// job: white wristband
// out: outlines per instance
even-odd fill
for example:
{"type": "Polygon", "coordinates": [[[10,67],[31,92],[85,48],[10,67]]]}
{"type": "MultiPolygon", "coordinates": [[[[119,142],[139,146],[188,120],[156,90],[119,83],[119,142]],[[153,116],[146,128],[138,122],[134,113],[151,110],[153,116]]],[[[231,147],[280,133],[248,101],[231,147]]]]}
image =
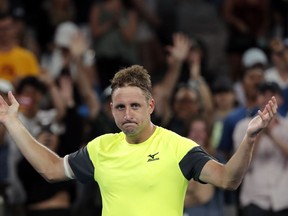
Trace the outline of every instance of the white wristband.
{"type": "Polygon", "coordinates": [[[70,179],[74,179],[74,174],[73,176],[72,171],[68,161],[68,155],[65,155],[63,162],[64,160],[64,169],[66,177],[68,177],[70,179]]]}

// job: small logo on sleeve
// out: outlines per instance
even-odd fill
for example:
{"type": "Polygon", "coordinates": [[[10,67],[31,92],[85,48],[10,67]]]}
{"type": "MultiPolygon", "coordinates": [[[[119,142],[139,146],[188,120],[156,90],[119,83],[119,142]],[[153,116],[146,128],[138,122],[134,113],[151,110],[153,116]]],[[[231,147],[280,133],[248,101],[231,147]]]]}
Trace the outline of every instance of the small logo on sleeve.
{"type": "Polygon", "coordinates": [[[148,161],[146,162],[149,162],[159,160],[159,157],[155,156],[159,154],[159,152],[156,153],[152,154],[149,154],[148,157],[148,161]]]}

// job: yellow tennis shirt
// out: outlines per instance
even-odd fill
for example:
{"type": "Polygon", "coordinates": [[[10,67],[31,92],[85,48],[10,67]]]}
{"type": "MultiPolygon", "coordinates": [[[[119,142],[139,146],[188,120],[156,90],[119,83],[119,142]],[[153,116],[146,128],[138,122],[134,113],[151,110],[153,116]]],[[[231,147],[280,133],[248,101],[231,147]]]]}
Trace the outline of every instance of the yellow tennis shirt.
{"type": "Polygon", "coordinates": [[[77,179],[83,183],[94,180],[98,183],[101,191],[103,207],[102,216],[178,216],[183,215],[183,204],[188,182],[192,177],[197,181],[203,167],[211,157],[204,152],[196,143],[189,139],[180,136],[173,132],[158,126],[151,137],[143,143],[135,144],[130,144],[126,142],[124,133],[108,134],[100,136],[88,143],[88,145],[76,152],[69,155],[68,160],[71,167],[77,179]]]}

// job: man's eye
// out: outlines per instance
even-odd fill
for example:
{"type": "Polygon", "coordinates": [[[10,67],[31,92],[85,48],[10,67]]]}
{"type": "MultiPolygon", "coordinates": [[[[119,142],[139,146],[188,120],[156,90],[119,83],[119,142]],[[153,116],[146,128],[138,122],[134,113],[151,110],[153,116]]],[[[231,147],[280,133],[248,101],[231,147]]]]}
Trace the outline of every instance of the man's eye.
{"type": "Polygon", "coordinates": [[[130,106],[134,109],[137,109],[141,106],[138,104],[133,104],[130,106]]]}
{"type": "Polygon", "coordinates": [[[115,109],[119,110],[123,110],[125,107],[123,105],[119,105],[115,107],[117,108],[115,109]]]}

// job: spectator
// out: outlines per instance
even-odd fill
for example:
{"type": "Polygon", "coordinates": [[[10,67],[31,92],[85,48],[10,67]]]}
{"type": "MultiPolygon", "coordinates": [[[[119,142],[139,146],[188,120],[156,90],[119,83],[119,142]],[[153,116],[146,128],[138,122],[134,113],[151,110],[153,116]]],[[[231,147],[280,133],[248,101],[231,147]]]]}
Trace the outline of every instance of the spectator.
{"type": "MultiPolygon", "coordinates": [[[[259,83],[261,83],[264,79],[264,70],[263,66],[257,64],[250,67],[246,68],[242,81],[240,84],[243,89],[245,97],[245,103],[239,103],[239,106],[238,106],[230,112],[224,120],[223,125],[223,133],[222,133],[219,145],[219,150],[226,152],[226,156],[229,158],[231,154],[234,150],[232,145],[232,136],[234,128],[238,121],[248,116],[253,116],[258,109],[256,101],[257,96],[258,92],[257,88],[259,83]]],[[[237,101],[241,101],[238,98],[237,101]]]]}
{"type": "Polygon", "coordinates": [[[216,149],[217,149],[219,144],[223,128],[223,122],[224,120],[227,116],[237,105],[235,94],[233,87],[233,83],[231,79],[228,77],[223,77],[216,79],[212,84],[211,93],[212,91],[213,103],[213,113],[211,113],[212,118],[211,123],[212,127],[211,138],[211,145],[216,149]]]}
{"type": "MultiPolygon", "coordinates": [[[[186,61],[188,68],[188,78],[184,84],[180,83],[177,87],[172,98],[172,115],[170,120],[167,125],[168,128],[184,136],[189,126],[189,122],[195,117],[200,115],[205,116],[210,115],[212,111],[213,107],[212,100],[212,96],[209,85],[207,83],[202,74],[201,59],[202,61],[201,51],[196,47],[192,45],[186,57],[186,61]]],[[[183,69],[181,74],[183,76],[183,69]]]]}
{"type": "Polygon", "coordinates": [[[171,99],[177,85],[181,76],[181,70],[184,62],[187,57],[189,50],[191,46],[191,43],[189,39],[185,34],[179,33],[173,33],[173,40],[172,45],[166,47],[168,51],[167,58],[167,71],[162,79],[154,81],[155,83],[153,90],[153,94],[158,104],[153,115],[155,121],[162,125],[167,125],[170,120],[172,114],[171,103],[171,99]]]}
{"type": "MultiPolygon", "coordinates": [[[[17,172],[20,180],[24,188],[25,194],[26,194],[25,209],[26,216],[69,216],[71,215],[71,209],[74,196],[75,189],[74,182],[62,182],[58,183],[50,184],[35,170],[33,168],[25,158],[22,158],[17,165],[17,172]]],[[[36,139],[43,144],[52,151],[58,153],[58,149],[59,145],[61,145],[59,137],[61,131],[57,130],[57,126],[51,124],[47,125],[40,125],[40,129],[38,134],[36,135],[36,139]]]]}
{"type": "Polygon", "coordinates": [[[52,76],[55,81],[59,80],[63,76],[70,77],[73,85],[73,100],[75,103],[75,109],[85,117],[95,116],[94,114],[99,108],[99,104],[97,98],[97,94],[98,84],[94,61],[94,53],[89,48],[88,42],[77,26],[77,25],[71,22],[65,22],[60,24],[57,28],[55,36],[55,47],[51,55],[43,56],[42,65],[52,76]]]}
{"type": "Polygon", "coordinates": [[[160,27],[163,22],[157,12],[158,5],[158,1],[152,0],[130,0],[132,5],[136,10],[138,14],[139,20],[136,37],[137,44],[139,52],[138,56],[142,65],[150,72],[152,76],[157,75],[162,68],[165,64],[165,54],[163,44],[161,44],[158,34],[160,27]]]}
{"type": "Polygon", "coordinates": [[[170,53],[167,58],[168,60],[168,70],[163,79],[154,86],[154,94],[161,105],[155,109],[155,117],[161,120],[161,124],[170,129],[183,135],[187,134],[188,124],[196,115],[207,114],[212,111],[211,93],[208,85],[202,76],[201,72],[201,53],[196,47],[196,51],[191,41],[185,34],[173,34],[173,45],[168,49],[170,53]],[[185,63],[187,70],[183,70],[183,66],[185,63]]]}
{"type": "MultiPolygon", "coordinates": [[[[40,47],[40,55],[51,52],[53,50],[54,44],[53,45],[54,39],[55,31],[58,25],[63,22],[71,21],[71,22],[75,21],[77,9],[75,5],[73,0],[43,0],[39,6],[38,10],[34,11],[35,17],[31,24],[35,31],[37,41],[40,47]]],[[[32,7],[34,10],[36,9],[32,7]]]]}
{"type": "Polygon", "coordinates": [[[201,98],[199,90],[190,86],[189,84],[181,83],[177,86],[177,87],[176,91],[172,100],[172,114],[170,119],[166,127],[175,132],[184,136],[187,133],[190,121],[197,116],[203,116],[204,114],[204,106],[202,98],[201,98]]]}
{"type": "MultiPolygon", "coordinates": [[[[19,118],[31,133],[35,137],[39,132],[41,125],[46,125],[54,123],[55,127],[62,131],[61,121],[65,115],[65,108],[62,100],[59,96],[57,87],[50,76],[49,80],[46,74],[45,83],[41,82],[38,77],[31,76],[21,79],[16,89],[17,97],[20,103],[20,109],[19,118]],[[53,108],[47,110],[42,107],[46,94],[49,94],[53,103],[53,108]]],[[[6,131],[5,135],[7,139],[8,149],[8,156],[7,156],[9,172],[9,186],[7,190],[11,213],[12,216],[23,214],[23,204],[26,198],[22,185],[17,175],[17,163],[22,159],[22,155],[16,147],[14,142],[6,131]]]]}
{"type": "MultiPolygon", "coordinates": [[[[190,180],[189,183],[185,198],[184,207],[184,216],[204,215],[207,216],[223,216],[224,212],[224,207],[223,192],[221,189],[209,184],[202,184],[193,180],[190,180]]],[[[202,146],[204,150],[210,154],[215,156],[215,149],[211,146],[210,141],[210,123],[205,119],[201,117],[197,117],[191,121],[189,129],[188,136],[187,137],[195,141],[202,146]]]]}
{"type": "Polygon", "coordinates": [[[34,29],[29,26],[28,25],[26,20],[27,16],[26,12],[23,6],[15,6],[11,8],[11,13],[13,17],[14,21],[14,27],[16,32],[16,36],[17,44],[21,47],[25,48],[29,50],[36,56],[38,61],[40,58],[40,50],[39,45],[36,38],[34,29]]]}
{"type": "Polygon", "coordinates": [[[92,6],[89,18],[89,22],[93,46],[96,54],[97,62],[97,68],[99,72],[100,85],[102,92],[110,84],[109,81],[117,70],[122,67],[128,66],[132,64],[139,63],[138,48],[137,50],[136,36],[138,25],[138,16],[136,10],[129,3],[129,1],[119,0],[105,0],[107,1],[97,2],[92,6]],[[128,5],[123,3],[128,2],[128,5]]]}
{"type": "Polygon", "coordinates": [[[284,95],[283,96],[284,99],[282,104],[279,108],[279,114],[283,116],[287,116],[288,108],[288,46],[287,39],[283,40],[279,38],[273,38],[271,39],[270,48],[270,53],[271,63],[272,63],[268,69],[266,69],[265,74],[265,80],[268,81],[275,82],[280,86],[282,90],[284,95]]]}
{"type": "Polygon", "coordinates": [[[234,88],[236,94],[236,98],[237,102],[241,105],[245,105],[250,100],[249,97],[253,97],[254,94],[255,96],[255,84],[256,84],[263,80],[265,73],[266,70],[269,65],[269,61],[266,55],[263,50],[259,48],[253,47],[248,49],[244,52],[242,56],[242,60],[243,76],[242,76],[240,81],[234,82],[235,83],[234,88]],[[249,82],[251,82],[250,84],[252,88],[253,89],[246,89],[244,88],[249,88],[249,82]],[[246,72],[251,72],[251,71],[256,73],[248,73],[246,72]],[[255,75],[258,74],[258,76],[255,75]],[[246,76],[249,75],[251,76],[246,76]]]}
{"type": "Polygon", "coordinates": [[[287,14],[288,10],[288,4],[286,0],[273,0],[272,2],[271,0],[272,14],[272,19],[271,28],[272,26],[271,33],[272,37],[281,38],[287,38],[288,34],[288,26],[287,28],[288,20],[287,14]]]}
{"type": "MultiPolygon", "coordinates": [[[[211,72],[211,76],[215,73],[223,75],[227,73],[227,61],[226,57],[225,46],[227,39],[227,30],[224,22],[222,17],[220,16],[218,7],[212,1],[204,0],[183,0],[174,2],[174,10],[176,10],[177,16],[177,31],[181,31],[191,37],[196,38],[204,44],[205,50],[205,64],[207,71],[211,72]]],[[[207,77],[209,78],[210,73],[207,77]]]]}
{"type": "Polygon", "coordinates": [[[277,38],[273,38],[272,40],[271,38],[270,51],[271,65],[265,72],[265,80],[270,81],[272,81],[278,83],[282,89],[284,89],[288,87],[288,46],[287,41],[277,38]]]}
{"type": "MultiPolygon", "coordinates": [[[[272,120],[270,125],[258,138],[253,153],[253,157],[251,164],[245,177],[240,192],[240,204],[242,212],[241,216],[264,215],[279,216],[288,214],[288,207],[287,186],[288,176],[287,167],[288,147],[287,143],[288,139],[287,129],[288,125],[288,121],[278,114],[276,118],[272,120]],[[277,179],[277,183],[275,183],[275,179],[277,179]]],[[[263,107],[271,95],[275,95],[280,105],[283,100],[282,95],[282,91],[278,84],[273,82],[262,82],[258,89],[259,93],[257,99],[257,103],[259,107],[263,107]]],[[[249,121],[251,118],[247,117],[238,122],[233,133],[233,141],[235,149],[239,146],[236,144],[241,138],[249,121]]]]}
{"type": "Polygon", "coordinates": [[[230,74],[233,81],[237,81],[241,78],[243,70],[241,70],[242,64],[241,65],[242,54],[248,49],[252,47],[260,47],[263,49],[267,48],[267,38],[269,30],[270,12],[270,0],[258,0],[254,1],[246,0],[229,0],[225,1],[223,9],[224,19],[227,24],[228,28],[228,38],[227,47],[229,67],[230,74]]]}
{"type": "MultiPolygon", "coordinates": [[[[223,126],[218,147],[218,154],[223,155],[224,159],[227,160],[229,159],[234,151],[233,144],[233,134],[236,124],[242,119],[250,116],[254,116],[258,109],[256,100],[258,93],[257,87],[264,79],[264,72],[265,68],[263,64],[257,58],[249,59],[250,60],[256,60],[251,64],[247,65],[247,67],[244,67],[244,72],[243,77],[239,83],[238,81],[234,87],[237,101],[240,104],[234,108],[223,120],[223,126]],[[240,100],[240,96],[244,96],[242,101],[240,100]]],[[[228,215],[233,215],[237,214],[238,210],[238,204],[237,206],[238,198],[238,191],[235,192],[225,191],[225,209],[228,215]]]]}
{"type": "Polygon", "coordinates": [[[0,13],[0,30],[1,28],[0,35],[0,77],[9,81],[16,86],[19,80],[24,77],[32,75],[38,76],[40,72],[38,61],[35,55],[30,51],[24,48],[18,46],[16,37],[17,39],[16,31],[14,23],[15,22],[12,16],[8,13],[0,13]]]}

